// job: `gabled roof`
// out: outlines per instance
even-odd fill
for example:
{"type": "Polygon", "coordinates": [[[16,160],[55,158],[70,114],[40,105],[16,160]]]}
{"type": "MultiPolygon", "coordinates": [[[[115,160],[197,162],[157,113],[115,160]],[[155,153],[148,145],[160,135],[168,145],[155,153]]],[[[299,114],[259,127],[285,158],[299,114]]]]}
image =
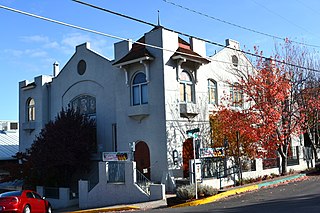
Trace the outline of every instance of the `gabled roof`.
{"type": "Polygon", "coordinates": [[[12,160],[13,158],[12,156],[16,154],[19,150],[19,135],[18,131],[4,131],[0,130],[0,160],[12,160]]]}
{"type": "Polygon", "coordinates": [[[125,65],[140,61],[141,60],[153,60],[154,56],[148,51],[145,45],[143,45],[145,42],[145,38],[144,36],[138,40],[137,43],[135,43],[133,44],[131,49],[126,55],[112,65],[122,66],[120,65],[125,65]]]}
{"type": "Polygon", "coordinates": [[[190,44],[179,37],[178,42],[179,42],[179,46],[178,48],[171,58],[174,59],[184,59],[201,64],[206,64],[210,62],[209,60],[203,57],[199,54],[191,50],[190,44]]]}

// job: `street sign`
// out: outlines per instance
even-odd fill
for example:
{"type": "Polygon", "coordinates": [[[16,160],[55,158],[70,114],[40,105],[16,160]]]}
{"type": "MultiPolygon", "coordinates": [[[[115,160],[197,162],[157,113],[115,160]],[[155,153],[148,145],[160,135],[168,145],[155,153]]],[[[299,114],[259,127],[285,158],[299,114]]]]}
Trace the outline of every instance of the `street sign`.
{"type": "Polygon", "coordinates": [[[195,129],[188,130],[187,129],[186,134],[190,135],[188,134],[193,134],[199,132],[200,131],[199,128],[195,128],[195,129]]]}

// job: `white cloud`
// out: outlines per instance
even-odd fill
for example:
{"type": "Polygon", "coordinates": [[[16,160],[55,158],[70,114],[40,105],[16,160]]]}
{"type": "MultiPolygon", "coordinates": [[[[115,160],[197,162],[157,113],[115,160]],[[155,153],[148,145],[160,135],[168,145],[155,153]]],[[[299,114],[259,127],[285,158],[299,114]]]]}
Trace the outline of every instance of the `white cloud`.
{"type": "Polygon", "coordinates": [[[29,49],[25,51],[25,54],[29,56],[29,57],[36,58],[42,58],[47,56],[48,54],[47,52],[41,49],[29,49]]]}
{"type": "Polygon", "coordinates": [[[46,36],[36,35],[32,35],[34,36],[25,36],[21,37],[21,39],[23,42],[27,42],[29,43],[33,42],[42,43],[48,43],[50,42],[48,37],[46,36]]]}

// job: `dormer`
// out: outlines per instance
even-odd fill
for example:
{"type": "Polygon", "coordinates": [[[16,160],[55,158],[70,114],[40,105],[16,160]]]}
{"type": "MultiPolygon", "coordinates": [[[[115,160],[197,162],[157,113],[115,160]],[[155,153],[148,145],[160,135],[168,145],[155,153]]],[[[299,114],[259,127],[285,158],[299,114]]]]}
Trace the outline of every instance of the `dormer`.
{"type": "MultiPolygon", "coordinates": [[[[154,60],[154,56],[147,50],[145,43],[145,36],[143,36],[143,37],[133,44],[132,47],[127,54],[126,54],[121,58],[115,62],[113,65],[120,68],[124,70],[126,74],[126,84],[129,85],[128,79],[128,71],[127,69],[129,65],[139,63],[144,65],[146,78],[147,82],[149,81],[149,62],[153,60],[154,60]]],[[[127,47],[130,48],[130,46],[127,47]]]]}
{"type": "Polygon", "coordinates": [[[190,39],[192,45],[180,38],[178,38],[178,48],[171,58],[172,59],[177,62],[177,74],[176,72],[177,80],[178,82],[179,78],[179,77],[181,70],[185,69],[193,73],[195,81],[197,82],[197,71],[201,65],[207,64],[211,61],[205,58],[205,44],[201,45],[201,41],[197,40],[193,38],[190,39]]]}

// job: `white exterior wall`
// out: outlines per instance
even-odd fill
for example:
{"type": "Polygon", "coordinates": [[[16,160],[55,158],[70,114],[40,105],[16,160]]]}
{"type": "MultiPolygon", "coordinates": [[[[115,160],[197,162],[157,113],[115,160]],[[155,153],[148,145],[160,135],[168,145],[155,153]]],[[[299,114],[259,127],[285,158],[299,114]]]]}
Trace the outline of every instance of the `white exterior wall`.
{"type": "Polygon", "coordinates": [[[19,151],[24,151],[32,145],[35,136],[39,134],[41,130],[48,121],[48,108],[49,110],[48,101],[48,89],[45,85],[52,80],[52,76],[39,76],[35,78],[34,82],[36,86],[33,88],[24,90],[20,89],[28,85],[31,82],[25,81],[19,82],[19,151]],[[34,121],[28,121],[27,102],[29,98],[33,98],[37,107],[35,108],[36,120],[34,121]]]}
{"type": "MultiPolygon", "coordinates": [[[[145,43],[165,48],[163,50],[147,47],[148,51],[153,55],[154,59],[146,62],[149,69],[148,98],[148,105],[131,106],[131,85],[133,75],[139,71],[145,72],[146,67],[141,63],[134,63],[122,68],[111,65],[115,63],[92,51],[88,43],[77,46],[75,53],[57,76],[53,77],[40,76],[34,79],[37,87],[22,91],[21,87],[28,85],[27,81],[20,82],[19,107],[20,139],[20,150],[23,151],[30,146],[35,137],[49,120],[54,120],[62,108],[66,108],[72,99],[80,95],[89,95],[96,98],[96,110],[98,153],[95,160],[101,160],[101,152],[114,150],[113,138],[117,139],[117,151],[129,151],[129,143],[143,141],[148,145],[150,152],[151,180],[159,182],[170,173],[177,177],[182,177],[182,149],[183,143],[187,138],[185,131],[192,128],[200,127],[201,134],[205,135],[209,125],[208,120],[210,112],[217,108],[213,105],[208,105],[208,79],[211,78],[218,82],[218,98],[219,102],[225,94],[229,94],[229,87],[225,80],[232,82],[236,80],[232,73],[226,72],[232,67],[231,56],[236,51],[225,48],[212,57],[211,63],[202,66],[196,71],[197,79],[195,86],[195,107],[199,114],[191,121],[181,117],[179,101],[180,95],[177,68],[177,62],[171,58],[178,47],[178,34],[159,28],[145,34],[145,43]],[[29,97],[33,97],[36,102],[36,122],[26,122],[26,102],[29,97]],[[77,65],[80,60],[85,60],[87,66],[84,75],[79,75],[77,71],[77,65]],[[174,166],[172,155],[173,150],[178,150],[178,164],[174,166]],[[117,135],[113,135],[112,124],[116,125],[117,135]],[[30,126],[34,126],[34,131],[29,131],[30,126]],[[128,84],[126,84],[126,71],[128,75],[128,84]],[[224,63],[220,61],[226,61],[231,63],[224,63]],[[139,119],[139,115],[144,115],[139,119]]],[[[118,59],[125,55],[131,48],[131,42],[120,42],[115,45],[115,54],[118,59]]],[[[205,43],[195,39],[191,39],[193,51],[205,56],[205,43]]],[[[243,55],[236,54],[239,58],[239,63],[251,64],[243,55]]],[[[210,141],[206,138],[201,137],[203,146],[210,141]]]]}

